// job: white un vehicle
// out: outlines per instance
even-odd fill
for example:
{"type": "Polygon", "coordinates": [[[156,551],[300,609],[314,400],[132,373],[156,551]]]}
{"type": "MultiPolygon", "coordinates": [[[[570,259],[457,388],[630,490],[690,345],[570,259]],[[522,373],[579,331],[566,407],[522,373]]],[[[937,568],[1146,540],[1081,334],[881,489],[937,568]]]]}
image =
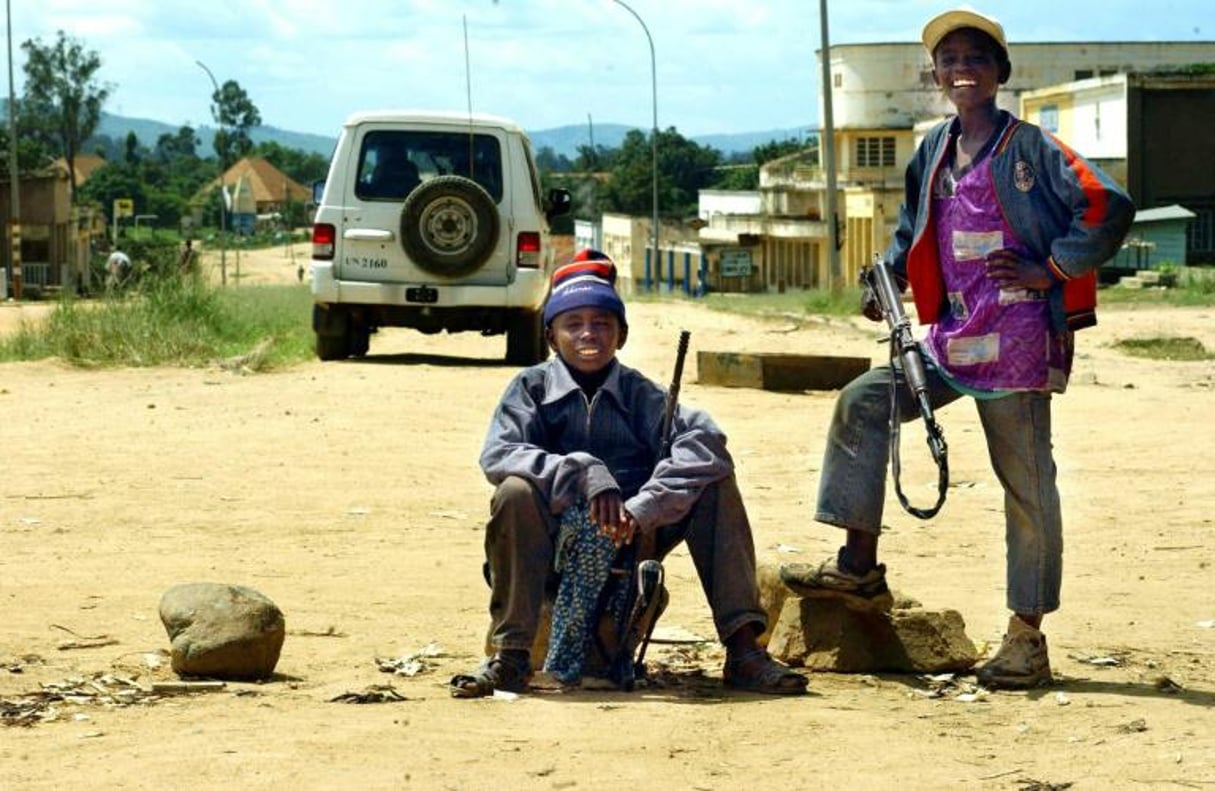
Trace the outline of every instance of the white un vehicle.
{"type": "Polygon", "coordinates": [[[522,129],[508,120],[491,116],[450,113],[387,111],[354,114],[344,123],[317,206],[312,238],[313,325],[317,357],[326,361],[367,354],[371,335],[381,326],[411,327],[425,333],[477,331],[485,335],[506,334],[506,362],[530,366],[548,357],[542,323],[542,309],[553,264],[548,221],[570,210],[570,193],[554,189],[543,196],[529,143],[522,129]]]}

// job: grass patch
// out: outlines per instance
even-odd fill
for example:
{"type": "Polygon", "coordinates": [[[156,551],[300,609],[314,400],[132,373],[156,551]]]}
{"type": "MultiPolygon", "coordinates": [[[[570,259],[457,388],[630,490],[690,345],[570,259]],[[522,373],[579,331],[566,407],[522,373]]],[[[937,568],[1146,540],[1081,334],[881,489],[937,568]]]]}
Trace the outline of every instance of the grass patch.
{"type": "Polygon", "coordinates": [[[220,359],[247,354],[257,347],[266,351],[249,365],[257,371],[284,367],[312,357],[311,296],[303,286],[252,286],[222,289],[195,278],[151,278],[132,291],[89,301],[64,297],[42,323],[24,326],[11,336],[0,341],[0,361],[24,361],[55,357],[82,367],[160,366],[201,367],[220,359]]]}
{"type": "Polygon", "coordinates": [[[1186,267],[1179,270],[1177,285],[1169,288],[1127,288],[1113,287],[1101,289],[1098,300],[1099,304],[1146,304],[1167,305],[1183,307],[1204,307],[1215,306],[1215,269],[1209,268],[1186,267]]]}
{"type": "Polygon", "coordinates": [[[1208,351],[1198,339],[1187,337],[1162,337],[1122,340],[1115,343],[1114,347],[1132,356],[1167,361],[1202,361],[1215,359],[1215,355],[1208,351]]]}

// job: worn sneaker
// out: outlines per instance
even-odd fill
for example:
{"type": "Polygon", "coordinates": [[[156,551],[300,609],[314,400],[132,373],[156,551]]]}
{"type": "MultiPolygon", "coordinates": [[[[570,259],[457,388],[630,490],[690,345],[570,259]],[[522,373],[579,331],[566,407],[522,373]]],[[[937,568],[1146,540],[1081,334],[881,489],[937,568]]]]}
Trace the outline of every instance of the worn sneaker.
{"type": "Polygon", "coordinates": [[[975,672],[980,684],[988,688],[1025,689],[1048,685],[1052,682],[1052,674],[1049,662],[1046,639],[1042,632],[1030,626],[1014,615],[1010,619],[1008,630],[997,653],[975,672]]]}
{"type": "Polygon", "coordinates": [[[879,564],[863,575],[856,574],[846,569],[841,562],[844,551],[842,547],[836,557],[827,560],[816,566],[802,563],[786,564],[781,567],[779,574],[783,583],[796,593],[805,597],[839,599],[853,609],[888,612],[893,607],[893,597],[886,583],[885,564],[879,564]]]}

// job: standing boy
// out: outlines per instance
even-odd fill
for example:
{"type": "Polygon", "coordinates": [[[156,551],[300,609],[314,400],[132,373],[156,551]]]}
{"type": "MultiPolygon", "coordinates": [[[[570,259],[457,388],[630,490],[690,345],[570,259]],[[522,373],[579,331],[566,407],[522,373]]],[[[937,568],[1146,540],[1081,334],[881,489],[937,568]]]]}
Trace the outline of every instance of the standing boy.
{"type": "Polygon", "coordinates": [[[625,307],[615,289],[616,265],[602,252],[585,250],[555,272],[544,314],[547,339],[556,357],[520,372],[508,387],[495,412],[481,455],[481,465],[494,490],[485,541],[490,598],[492,656],[472,674],[453,677],[450,690],[455,697],[475,697],[525,689],[534,669],[530,655],[548,579],[553,572],[556,541],[563,512],[585,506],[592,523],[618,543],[628,543],[641,534],[654,534],[660,553],[685,539],[728,655],[722,677],[727,686],[770,694],[800,694],[808,680],[772,659],[756,642],[766,627],[766,615],[759,602],[753,539],[722,432],[706,413],[680,405],[673,421],[670,455],[659,460],[665,389],[615,359],[628,334],[625,307]]]}
{"type": "MultiPolygon", "coordinates": [[[[1073,358],[1073,330],[1095,324],[1096,269],[1117,252],[1135,213],[1130,199],[1110,178],[1050,134],[996,107],[997,88],[1009,79],[1011,66],[1003,28],[997,21],[969,10],[953,10],[935,17],[923,28],[923,42],[933,60],[933,78],[957,111],[927,135],[906,170],[905,200],[887,257],[901,283],[910,284],[920,322],[930,325],[922,347],[928,361],[929,397],[934,409],[969,395],[975,399],[994,471],[1004,490],[1007,605],[1012,613],[1000,651],[977,671],[980,682],[991,687],[1023,688],[1050,682],[1051,672],[1041,617],[1058,608],[1062,567],[1062,524],[1051,438],[1051,397],[1065,389],[1073,358]]],[[[840,596],[862,606],[890,607],[884,565],[877,562],[889,443],[889,382],[894,375],[905,419],[919,414],[906,390],[901,369],[885,366],[863,374],[841,391],[830,428],[815,519],[848,531],[838,556],[819,565],[791,564],[781,570],[787,585],[803,594],[840,596]]],[[[874,319],[872,296],[868,295],[864,313],[874,319]]]]}

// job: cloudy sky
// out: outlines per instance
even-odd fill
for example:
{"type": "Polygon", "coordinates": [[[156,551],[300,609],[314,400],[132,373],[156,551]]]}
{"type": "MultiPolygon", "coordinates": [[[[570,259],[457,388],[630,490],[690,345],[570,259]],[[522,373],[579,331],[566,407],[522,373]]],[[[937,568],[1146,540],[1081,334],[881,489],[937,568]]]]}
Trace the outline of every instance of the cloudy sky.
{"type": "MultiPolygon", "coordinates": [[[[6,0],[11,4],[13,59],[17,93],[23,88],[21,43],[31,38],[50,44],[60,28],[102,57],[100,80],[114,88],[105,110],[115,114],[197,126],[209,124],[210,79],[197,62],[205,63],[218,81],[237,80],[259,109],[265,124],[293,131],[333,136],[350,112],[378,108],[468,109],[509,116],[531,131],[572,124],[621,123],[648,129],[652,121],[651,75],[656,73],[658,124],[691,135],[794,128],[817,125],[816,51],[821,43],[819,4],[813,0],[627,0],[652,35],[656,55],[654,72],[643,26],[617,0],[214,0],[186,3],[176,0],[6,0]]],[[[1215,1],[1206,0],[1001,0],[973,5],[1002,20],[1010,41],[1085,41],[1215,40],[1215,1]]],[[[958,3],[941,0],[829,0],[830,43],[915,42],[926,19],[958,3]]]]}

